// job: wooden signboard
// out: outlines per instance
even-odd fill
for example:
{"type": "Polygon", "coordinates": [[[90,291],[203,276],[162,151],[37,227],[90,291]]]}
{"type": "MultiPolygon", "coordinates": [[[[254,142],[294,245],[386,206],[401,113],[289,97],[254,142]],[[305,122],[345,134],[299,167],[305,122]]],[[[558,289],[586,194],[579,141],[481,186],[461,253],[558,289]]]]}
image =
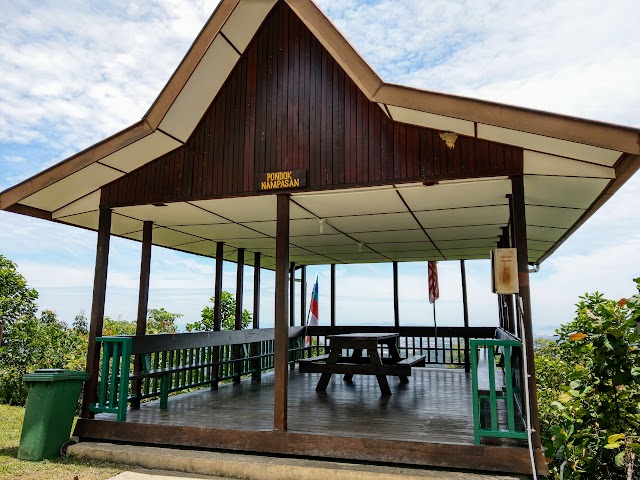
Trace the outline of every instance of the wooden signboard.
{"type": "Polygon", "coordinates": [[[256,191],[283,190],[306,187],[307,183],[307,170],[290,170],[288,171],[272,172],[256,174],[256,191]]]}
{"type": "Polygon", "coordinates": [[[517,264],[517,250],[514,248],[500,248],[491,252],[493,277],[492,280],[493,292],[499,294],[512,294],[519,293],[518,271],[517,264]]]}

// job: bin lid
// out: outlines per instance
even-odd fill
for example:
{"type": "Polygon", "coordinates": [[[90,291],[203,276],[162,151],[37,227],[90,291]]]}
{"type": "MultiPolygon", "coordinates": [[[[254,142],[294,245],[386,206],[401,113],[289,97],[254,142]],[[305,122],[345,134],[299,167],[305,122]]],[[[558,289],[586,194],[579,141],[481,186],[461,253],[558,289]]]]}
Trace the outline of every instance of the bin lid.
{"type": "Polygon", "coordinates": [[[50,382],[66,380],[73,380],[86,381],[90,376],[89,372],[63,369],[38,369],[29,374],[25,374],[22,379],[26,382],[50,382]]]}

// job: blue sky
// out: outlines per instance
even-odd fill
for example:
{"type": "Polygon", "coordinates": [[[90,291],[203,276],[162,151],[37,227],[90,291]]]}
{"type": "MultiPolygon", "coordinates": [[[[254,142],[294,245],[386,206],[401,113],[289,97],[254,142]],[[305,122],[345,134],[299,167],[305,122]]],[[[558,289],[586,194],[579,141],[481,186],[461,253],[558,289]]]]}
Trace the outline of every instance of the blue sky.
{"type": "MultiPolygon", "coordinates": [[[[640,31],[636,28],[633,1],[611,1],[604,10],[598,1],[543,2],[383,0],[378,1],[320,0],[319,5],[385,81],[616,123],[640,128],[640,31]]],[[[139,120],[149,108],[218,2],[177,0],[88,2],[20,1],[4,4],[0,25],[0,191],[139,120]]],[[[633,276],[640,276],[640,223],[637,212],[640,180],[637,175],[532,276],[534,330],[541,335],[570,319],[578,295],[599,289],[614,298],[631,295],[633,276]]],[[[90,310],[96,234],[0,211],[0,253],[16,261],[32,286],[41,291],[40,306],[55,310],[69,322],[80,309],[90,310]]],[[[156,247],[153,252],[150,305],[185,314],[184,321],[194,321],[213,290],[213,261],[156,247]]],[[[391,265],[338,266],[338,323],[392,323],[391,265]]],[[[133,320],[135,314],[140,248],[139,243],[114,238],[111,249],[106,314],[133,320]]],[[[400,264],[401,323],[430,325],[433,317],[427,301],[426,264],[400,264]]],[[[489,291],[488,262],[476,261],[467,264],[472,325],[495,325],[496,299],[489,291]]],[[[456,262],[440,262],[441,299],[438,303],[438,324],[461,325],[462,319],[459,266],[456,262]]],[[[319,273],[321,320],[328,321],[328,267],[309,268],[309,284],[319,273]]],[[[264,272],[261,316],[266,327],[273,320],[273,276],[264,272]]],[[[235,264],[225,265],[224,289],[235,290],[235,264]]],[[[245,307],[252,305],[251,285],[246,286],[245,307]]],[[[245,276],[249,280],[254,272],[248,267],[245,276]]]]}

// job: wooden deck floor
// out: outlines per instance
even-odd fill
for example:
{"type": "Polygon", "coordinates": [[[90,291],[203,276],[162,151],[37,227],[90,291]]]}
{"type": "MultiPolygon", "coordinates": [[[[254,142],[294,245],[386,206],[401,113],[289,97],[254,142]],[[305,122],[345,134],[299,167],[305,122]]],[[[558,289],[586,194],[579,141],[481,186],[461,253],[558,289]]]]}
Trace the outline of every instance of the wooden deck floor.
{"type": "MultiPolygon", "coordinates": [[[[374,376],[356,375],[351,383],[343,381],[341,375],[333,375],[326,392],[316,392],[315,388],[320,374],[300,374],[297,369],[290,372],[289,383],[288,428],[291,432],[429,442],[445,444],[473,445],[471,389],[471,376],[460,369],[414,368],[408,384],[401,384],[397,378],[389,377],[392,396],[382,396],[374,376]]],[[[126,422],[162,425],[172,425],[270,431],[273,427],[273,374],[264,374],[260,384],[244,380],[239,384],[223,384],[217,391],[201,390],[169,397],[168,410],[159,410],[158,400],[144,403],[139,410],[129,410],[126,422]]],[[[96,419],[115,419],[115,415],[101,414],[96,419]]],[[[513,441],[502,441],[502,445],[515,445],[513,441]]]]}

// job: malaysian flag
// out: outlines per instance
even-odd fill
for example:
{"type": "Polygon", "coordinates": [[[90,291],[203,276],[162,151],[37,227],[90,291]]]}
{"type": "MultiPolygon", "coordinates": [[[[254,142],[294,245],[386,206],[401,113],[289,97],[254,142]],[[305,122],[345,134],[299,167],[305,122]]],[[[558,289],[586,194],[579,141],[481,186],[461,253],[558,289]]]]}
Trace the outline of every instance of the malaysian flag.
{"type": "MultiPolygon", "coordinates": [[[[310,306],[307,318],[306,327],[311,326],[318,326],[319,322],[319,314],[318,291],[318,277],[316,274],[316,279],[311,296],[310,306]]],[[[305,341],[305,346],[309,346],[311,342],[310,336],[306,336],[305,341]]]]}
{"type": "Polygon", "coordinates": [[[428,261],[428,277],[429,299],[429,303],[434,304],[439,297],[438,275],[437,268],[437,262],[433,261],[428,261]]]}

